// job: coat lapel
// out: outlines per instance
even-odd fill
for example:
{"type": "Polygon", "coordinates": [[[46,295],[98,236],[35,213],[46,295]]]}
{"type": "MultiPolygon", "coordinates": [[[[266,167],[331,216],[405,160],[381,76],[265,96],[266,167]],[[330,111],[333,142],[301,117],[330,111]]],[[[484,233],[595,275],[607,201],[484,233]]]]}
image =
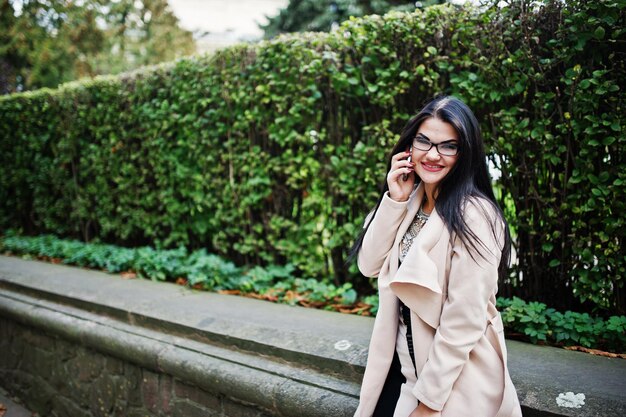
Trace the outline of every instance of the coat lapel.
{"type": "Polygon", "coordinates": [[[413,242],[410,249],[401,266],[398,268],[399,243],[418,210],[423,196],[423,185],[420,185],[400,229],[392,251],[390,270],[390,287],[397,297],[431,327],[436,328],[439,324],[439,319],[442,307],[442,303],[445,291],[441,288],[445,285],[445,271],[440,271],[437,265],[443,266],[448,264],[447,259],[449,234],[443,221],[434,209],[423,228],[413,242]]]}
{"type": "Polygon", "coordinates": [[[399,256],[399,248],[400,242],[411,224],[420,207],[424,192],[423,185],[420,183],[416,189],[414,189],[410,196],[406,214],[398,229],[393,246],[391,250],[389,266],[389,272],[387,277],[394,277],[398,270],[399,256]]]}

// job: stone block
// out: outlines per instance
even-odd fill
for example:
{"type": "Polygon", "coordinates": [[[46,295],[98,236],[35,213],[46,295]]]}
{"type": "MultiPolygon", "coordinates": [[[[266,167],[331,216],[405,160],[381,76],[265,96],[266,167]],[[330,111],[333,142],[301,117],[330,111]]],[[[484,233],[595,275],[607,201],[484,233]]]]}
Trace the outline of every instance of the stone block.
{"type": "Polygon", "coordinates": [[[118,393],[119,386],[118,382],[114,376],[104,373],[92,382],[90,389],[90,410],[94,416],[105,417],[110,416],[117,402],[120,401],[118,393]]]}
{"type": "Polygon", "coordinates": [[[2,379],[2,387],[10,392],[15,396],[19,398],[24,398],[30,385],[32,381],[32,376],[18,370],[12,370],[7,372],[7,377],[2,379]]]}
{"type": "Polygon", "coordinates": [[[155,417],[153,414],[144,408],[140,407],[133,407],[127,410],[126,410],[125,414],[120,415],[123,417],[155,417]]]}
{"type": "Polygon", "coordinates": [[[56,367],[57,359],[53,352],[49,351],[43,350],[37,347],[33,349],[35,353],[34,373],[47,381],[51,380],[54,368],[56,367]]]}
{"type": "Polygon", "coordinates": [[[265,414],[260,410],[253,404],[245,403],[225,398],[223,401],[223,413],[224,417],[266,417],[270,414],[265,414]]]}
{"type": "MultiPolygon", "coordinates": [[[[0,318],[0,351],[4,352],[8,352],[11,342],[14,340],[15,336],[13,331],[14,327],[10,321],[0,318]]],[[[9,355],[0,355],[0,367],[4,363],[8,356],[9,355]]]]}
{"type": "Polygon", "coordinates": [[[52,415],[60,417],[92,417],[89,411],[80,407],[74,402],[72,400],[62,396],[56,395],[52,400],[52,415]]]}
{"type": "Polygon", "coordinates": [[[153,372],[143,369],[142,372],[142,377],[140,385],[143,406],[150,411],[158,411],[159,403],[159,375],[153,372]]]}
{"type": "Polygon", "coordinates": [[[93,353],[81,347],[78,351],[76,356],[66,362],[66,370],[70,378],[80,383],[89,383],[99,375],[101,374],[104,366],[104,356],[99,354],[93,353]]]}
{"type": "Polygon", "coordinates": [[[189,385],[179,380],[174,380],[174,393],[177,399],[187,399],[193,402],[201,405],[212,410],[219,411],[222,409],[222,404],[221,397],[207,392],[195,386],[189,385]]]}
{"type": "Polygon", "coordinates": [[[130,405],[138,407],[142,407],[143,403],[141,387],[142,383],[142,373],[141,368],[126,362],[124,364],[124,376],[122,384],[124,385],[124,389],[127,395],[127,400],[130,405]]]}
{"type": "Polygon", "coordinates": [[[25,348],[22,351],[23,356],[18,366],[18,369],[27,373],[31,375],[36,375],[37,368],[36,364],[37,360],[37,353],[35,349],[25,344],[25,348]]]}
{"type": "Polygon", "coordinates": [[[119,399],[121,400],[116,401],[112,413],[109,417],[126,417],[129,411],[129,407],[128,403],[124,400],[119,399]]]}
{"type": "Polygon", "coordinates": [[[70,343],[62,339],[55,339],[55,353],[58,357],[61,362],[65,362],[72,358],[76,357],[77,354],[76,349],[76,345],[70,343]]]}
{"type": "Polygon", "coordinates": [[[95,351],[95,350],[83,348],[82,354],[79,359],[79,363],[82,369],[84,366],[84,373],[89,375],[89,378],[92,380],[102,374],[104,370],[106,356],[103,355],[95,351]]]}
{"type": "Polygon", "coordinates": [[[174,383],[174,393],[176,398],[185,399],[189,399],[193,401],[195,400],[196,390],[197,392],[197,387],[187,384],[175,378],[174,383]]]}
{"type": "Polygon", "coordinates": [[[5,340],[0,349],[3,353],[0,357],[0,368],[9,369],[16,369],[21,361],[23,356],[23,344],[21,339],[19,333],[8,332],[4,334],[12,338],[8,340],[5,340]]]}
{"type": "Polygon", "coordinates": [[[173,386],[173,380],[171,376],[163,374],[160,374],[159,379],[159,407],[161,412],[166,415],[169,415],[171,411],[171,406],[173,386]]]}
{"type": "Polygon", "coordinates": [[[342,398],[332,394],[327,390],[311,386],[307,386],[297,381],[288,380],[279,386],[275,387],[274,398],[277,410],[280,415],[298,415],[302,417],[328,416],[341,417],[351,417],[358,405],[358,399],[346,395],[342,398]]]}
{"type": "Polygon", "coordinates": [[[54,362],[51,365],[51,373],[49,381],[56,391],[63,395],[67,397],[71,397],[70,379],[69,379],[65,364],[58,356],[54,362]]]}
{"type": "Polygon", "coordinates": [[[195,403],[188,400],[179,400],[177,399],[172,402],[172,417],[221,417],[221,413],[208,409],[200,405],[195,403]]]}
{"type": "Polygon", "coordinates": [[[29,329],[24,332],[22,336],[27,344],[33,347],[37,347],[50,352],[54,351],[54,339],[37,330],[29,329]]]}
{"type": "Polygon", "coordinates": [[[106,372],[113,375],[123,375],[124,373],[124,365],[122,361],[118,359],[113,357],[107,356],[105,362],[105,364],[106,372]]]}
{"type": "Polygon", "coordinates": [[[11,343],[10,348],[10,353],[11,355],[20,359],[20,361],[23,356],[23,353],[26,345],[23,338],[21,337],[21,333],[19,332],[15,332],[14,338],[11,343]]]}
{"type": "Polygon", "coordinates": [[[46,381],[38,377],[32,377],[24,395],[19,397],[26,401],[28,408],[44,416],[50,415],[53,408],[52,405],[52,401],[55,397],[57,393],[46,381]]]}

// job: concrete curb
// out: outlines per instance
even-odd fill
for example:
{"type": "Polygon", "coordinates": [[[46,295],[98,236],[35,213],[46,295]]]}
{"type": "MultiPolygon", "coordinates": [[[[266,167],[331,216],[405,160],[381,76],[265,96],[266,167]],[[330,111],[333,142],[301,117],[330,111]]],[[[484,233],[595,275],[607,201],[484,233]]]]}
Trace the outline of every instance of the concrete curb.
{"type": "Polygon", "coordinates": [[[358,403],[358,384],[341,380],[309,370],[296,368],[261,357],[202,343],[131,325],[83,311],[69,306],[58,305],[20,294],[7,294],[3,292],[0,296],[0,315],[24,325],[40,329],[69,341],[83,345],[151,370],[167,374],[212,393],[230,396],[247,403],[251,403],[276,415],[321,416],[350,416],[358,403]]]}
{"type": "MultiPolygon", "coordinates": [[[[76,268],[0,256],[0,316],[54,334],[157,372],[163,372],[208,391],[233,396],[246,403],[253,403],[274,415],[321,416],[350,416],[356,407],[360,380],[364,368],[373,319],[281,305],[239,297],[195,292],[174,285],[137,280],[123,280],[109,274],[76,268]]],[[[576,352],[507,341],[511,374],[521,400],[525,416],[626,416],[626,360],[602,358],[576,352]],[[558,405],[556,398],[568,392],[585,393],[585,404],[578,408],[566,408],[558,405]]]]}
{"type": "Polygon", "coordinates": [[[275,304],[242,297],[196,291],[166,283],[143,280],[119,280],[118,276],[96,271],[0,256],[0,288],[95,313],[127,323],[196,340],[274,357],[310,367],[325,373],[339,375],[343,379],[360,383],[366,362],[369,337],[373,323],[370,318],[340,314],[317,310],[275,304]],[[340,350],[334,348],[336,342],[349,340],[349,348],[340,350]]]}

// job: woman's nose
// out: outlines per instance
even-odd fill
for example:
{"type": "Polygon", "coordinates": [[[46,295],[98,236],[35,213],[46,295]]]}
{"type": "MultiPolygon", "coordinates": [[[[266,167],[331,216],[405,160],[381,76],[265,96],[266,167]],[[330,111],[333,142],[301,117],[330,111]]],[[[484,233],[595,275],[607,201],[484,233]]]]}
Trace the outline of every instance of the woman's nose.
{"type": "Polygon", "coordinates": [[[439,159],[440,157],[440,155],[436,147],[437,146],[432,146],[430,150],[427,153],[427,157],[430,159],[439,159]]]}

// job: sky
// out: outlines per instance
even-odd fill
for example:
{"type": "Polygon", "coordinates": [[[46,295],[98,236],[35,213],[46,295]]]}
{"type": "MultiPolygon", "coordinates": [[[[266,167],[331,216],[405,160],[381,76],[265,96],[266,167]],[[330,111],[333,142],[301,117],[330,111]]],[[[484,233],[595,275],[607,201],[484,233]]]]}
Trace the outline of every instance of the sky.
{"type": "Polygon", "coordinates": [[[280,9],[286,7],[288,0],[168,0],[173,13],[179,18],[182,27],[195,33],[199,44],[208,42],[228,44],[240,40],[251,40],[260,38],[263,32],[258,26],[257,22],[266,23],[266,15],[273,16],[277,14],[280,9]],[[209,32],[209,34],[198,39],[201,32],[209,32]]]}
{"type": "MultiPolygon", "coordinates": [[[[236,43],[243,40],[256,40],[261,38],[263,33],[257,23],[267,23],[266,16],[274,16],[278,14],[279,10],[287,6],[290,0],[168,0],[171,9],[179,19],[183,28],[194,32],[197,45],[198,52],[207,52],[236,43]]],[[[455,3],[463,3],[467,1],[475,2],[478,0],[451,0],[455,3]]]]}

